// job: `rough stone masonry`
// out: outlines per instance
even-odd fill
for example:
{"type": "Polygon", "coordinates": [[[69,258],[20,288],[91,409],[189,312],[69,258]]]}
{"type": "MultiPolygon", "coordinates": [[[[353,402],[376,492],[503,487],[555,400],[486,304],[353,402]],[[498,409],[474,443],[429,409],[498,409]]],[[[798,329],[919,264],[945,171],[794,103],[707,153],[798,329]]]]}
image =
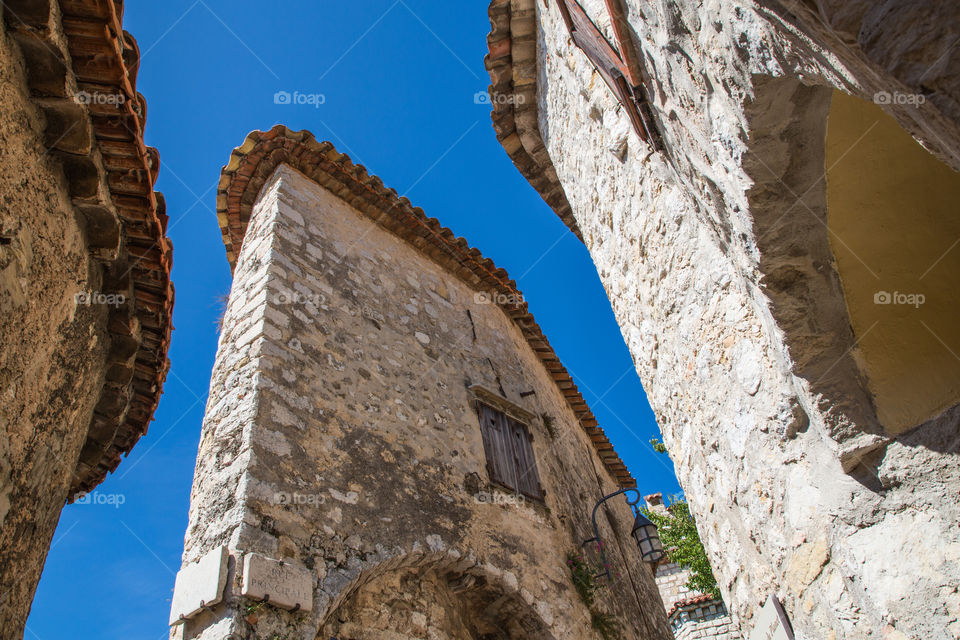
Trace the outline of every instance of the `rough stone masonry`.
{"type": "MultiPolygon", "coordinates": [[[[251,134],[224,170],[218,203],[227,251],[235,270],[213,374],[196,469],[184,555],[171,615],[172,638],[225,638],[595,638],[590,614],[573,589],[565,554],[593,536],[589,513],[600,496],[634,485],[505,273],[326,143],[280,127],[251,134]],[[503,490],[491,482],[477,410],[480,401],[528,425],[544,495],[532,498],[503,490]]],[[[643,563],[630,533],[633,518],[624,502],[609,502],[599,521],[614,576],[598,605],[621,622],[625,638],[670,638],[650,565],[643,563]]]]}
{"type": "Polygon", "coordinates": [[[173,296],[170,274],[172,256],[162,196],[152,190],[160,169],[157,150],[144,146],[145,100],[135,91],[139,54],[134,38],[122,30],[122,4],[111,0],[9,1],[0,6],[0,357],[0,639],[20,639],[63,505],[93,490],[148,429],[167,372],[173,296]]]}
{"type": "Polygon", "coordinates": [[[770,594],[779,596],[800,638],[960,638],[960,471],[957,403],[960,398],[960,341],[957,334],[960,223],[956,208],[960,162],[960,5],[953,1],[886,2],[663,0],[492,0],[488,58],[496,134],[518,167],[590,250],[669,448],[725,596],[749,634],[754,613],[770,594]]]}

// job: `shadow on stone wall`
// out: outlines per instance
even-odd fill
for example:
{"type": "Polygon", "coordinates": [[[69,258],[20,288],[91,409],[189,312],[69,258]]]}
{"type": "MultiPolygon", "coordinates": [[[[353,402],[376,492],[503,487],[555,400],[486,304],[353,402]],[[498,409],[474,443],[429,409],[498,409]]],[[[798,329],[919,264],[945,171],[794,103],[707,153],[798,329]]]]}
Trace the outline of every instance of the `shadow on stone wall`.
{"type": "Polygon", "coordinates": [[[380,630],[432,637],[437,632],[449,637],[478,637],[491,640],[522,638],[552,640],[556,637],[548,631],[546,623],[506,575],[490,565],[476,564],[471,553],[463,556],[458,552],[450,550],[444,552],[402,554],[361,571],[354,580],[339,593],[324,619],[320,638],[351,636],[357,631],[380,630]]]}
{"type": "MultiPolygon", "coordinates": [[[[893,430],[878,419],[877,398],[871,386],[860,341],[865,335],[856,332],[844,288],[835,250],[845,242],[829,227],[828,208],[827,124],[834,92],[832,87],[803,85],[798,79],[754,76],[755,98],[746,109],[751,140],[743,165],[753,184],[748,193],[764,288],[792,362],[793,370],[809,387],[831,437],[838,444],[838,455],[845,471],[874,492],[885,488],[879,469],[888,445],[895,440],[909,447],[921,447],[941,452],[957,452],[956,424],[959,413],[957,405],[912,428],[893,430]]],[[[781,435],[790,439],[807,427],[808,419],[799,402],[795,408],[795,424],[781,435]]],[[[882,224],[873,224],[873,210],[857,211],[865,231],[883,234],[882,224]]]]}

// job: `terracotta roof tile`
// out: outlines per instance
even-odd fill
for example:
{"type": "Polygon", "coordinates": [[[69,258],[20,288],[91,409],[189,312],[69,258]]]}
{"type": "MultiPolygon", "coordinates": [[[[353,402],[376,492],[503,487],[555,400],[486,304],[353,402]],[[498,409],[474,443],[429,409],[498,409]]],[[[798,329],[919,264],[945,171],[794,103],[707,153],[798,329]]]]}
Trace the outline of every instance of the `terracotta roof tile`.
{"type": "Polygon", "coordinates": [[[557,382],[559,388],[595,444],[610,475],[622,487],[635,487],[636,483],[597,424],[595,418],[524,302],[521,294],[506,272],[439,223],[391,189],[385,188],[379,178],[369,175],[364,167],[352,163],[348,157],[336,151],[330,142],[319,142],[307,131],[292,132],[281,124],[266,132],[256,131],[249,134],[243,144],[234,150],[228,164],[223,169],[217,200],[217,212],[231,269],[235,266],[253,203],[262,186],[280,164],[287,164],[334,192],[349,192],[359,195],[357,208],[380,225],[420,249],[432,259],[475,289],[502,294],[500,306],[512,318],[531,347],[557,382]]]}
{"type": "Polygon", "coordinates": [[[676,601],[667,613],[667,617],[670,618],[673,614],[682,609],[697,605],[712,603],[721,601],[708,594],[700,594],[688,598],[676,601]]]}
{"type": "Polygon", "coordinates": [[[112,311],[107,325],[111,340],[107,379],[101,391],[71,487],[71,498],[98,485],[146,431],[158,402],[169,364],[167,359],[174,294],[170,279],[173,247],[166,235],[167,219],[163,197],[152,189],[159,171],[159,153],[143,144],[147,101],[135,90],[140,53],[135,39],[122,29],[123,0],[61,0],[57,3],[12,1],[6,10],[9,33],[18,44],[26,66],[31,99],[47,118],[47,148],[62,164],[72,202],[87,224],[87,236],[94,259],[103,265],[105,284],[124,294],[128,302],[112,311]],[[58,4],[66,51],[51,28],[51,7],[58,4]],[[82,96],[113,95],[114,101],[83,100],[82,96]],[[66,132],[58,137],[56,127],[63,125],[66,132]]]}
{"type": "Polygon", "coordinates": [[[574,234],[582,241],[582,235],[543,141],[537,123],[537,103],[536,78],[523,79],[520,75],[524,68],[536,69],[537,46],[518,46],[536,41],[535,22],[531,33],[531,18],[537,10],[533,0],[493,0],[487,9],[492,31],[487,35],[488,53],[484,62],[492,81],[488,89],[491,98],[493,127],[498,139],[517,168],[574,234]]]}

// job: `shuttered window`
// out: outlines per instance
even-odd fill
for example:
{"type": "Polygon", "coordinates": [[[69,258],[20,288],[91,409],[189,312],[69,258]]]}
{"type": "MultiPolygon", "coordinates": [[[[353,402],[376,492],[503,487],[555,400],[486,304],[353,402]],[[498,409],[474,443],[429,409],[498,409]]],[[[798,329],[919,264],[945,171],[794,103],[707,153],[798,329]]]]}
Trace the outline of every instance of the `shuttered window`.
{"type": "Polygon", "coordinates": [[[626,20],[622,13],[622,6],[610,0],[605,1],[612,14],[612,25],[618,41],[616,47],[609,42],[583,9],[577,0],[557,0],[561,14],[574,42],[587,56],[624,109],[638,135],[658,150],[662,150],[662,139],[654,119],[653,112],[641,82],[642,71],[638,53],[633,50],[632,44],[626,36],[626,20]]]}
{"type": "Polygon", "coordinates": [[[532,437],[526,425],[485,404],[478,402],[478,411],[484,448],[487,461],[487,469],[491,482],[532,499],[543,501],[544,492],[541,486],[532,445],[532,437]]]}

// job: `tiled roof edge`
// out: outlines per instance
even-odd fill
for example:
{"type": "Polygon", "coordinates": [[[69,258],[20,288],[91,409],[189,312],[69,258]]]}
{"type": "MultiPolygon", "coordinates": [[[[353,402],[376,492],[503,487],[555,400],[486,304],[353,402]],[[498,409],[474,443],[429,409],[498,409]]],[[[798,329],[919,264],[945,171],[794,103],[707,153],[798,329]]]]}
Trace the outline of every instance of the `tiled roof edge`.
{"type": "Polygon", "coordinates": [[[535,0],[492,0],[488,9],[491,30],[487,37],[488,51],[484,61],[491,79],[489,87],[492,109],[491,117],[497,138],[517,168],[574,234],[582,241],[582,235],[543,141],[538,124],[537,81],[537,22],[535,0]]]}
{"type": "Polygon", "coordinates": [[[679,600],[673,604],[671,608],[667,613],[667,618],[669,619],[682,610],[708,604],[716,603],[723,604],[721,599],[716,598],[708,594],[701,594],[684,599],[679,600]]]}
{"type": "Polygon", "coordinates": [[[71,485],[70,500],[102,482],[147,430],[160,397],[169,364],[167,356],[172,326],[173,288],[170,281],[173,247],[166,235],[167,218],[162,195],[153,191],[159,168],[159,153],[144,144],[146,101],[135,89],[140,54],[135,39],[122,29],[123,0],[61,0],[49,3],[14,0],[5,3],[3,14],[7,33],[19,48],[27,70],[27,83],[31,102],[46,117],[45,146],[62,167],[71,201],[86,226],[85,232],[93,259],[102,265],[104,288],[124,295],[125,302],[110,310],[107,329],[110,337],[106,376],[71,485]]]}
{"type": "Polygon", "coordinates": [[[515,283],[505,271],[448,229],[387,187],[361,165],[357,165],[328,142],[319,142],[307,131],[293,132],[280,124],[267,132],[255,131],[248,135],[243,144],[234,150],[227,165],[223,168],[217,194],[217,214],[231,269],[235,266],[252,209],[260,190],[279,165],[287,164],[338,196],[381,226],[406,241],[475,290],[497,294],[496,299],[503,310],[515,323],[552,378],[592,442],[611,477],[622,487],[636,487],[636,482],[614,450],[569,374],[562,364],[524,302],[509,304],[523,299],[515,283]]]}

